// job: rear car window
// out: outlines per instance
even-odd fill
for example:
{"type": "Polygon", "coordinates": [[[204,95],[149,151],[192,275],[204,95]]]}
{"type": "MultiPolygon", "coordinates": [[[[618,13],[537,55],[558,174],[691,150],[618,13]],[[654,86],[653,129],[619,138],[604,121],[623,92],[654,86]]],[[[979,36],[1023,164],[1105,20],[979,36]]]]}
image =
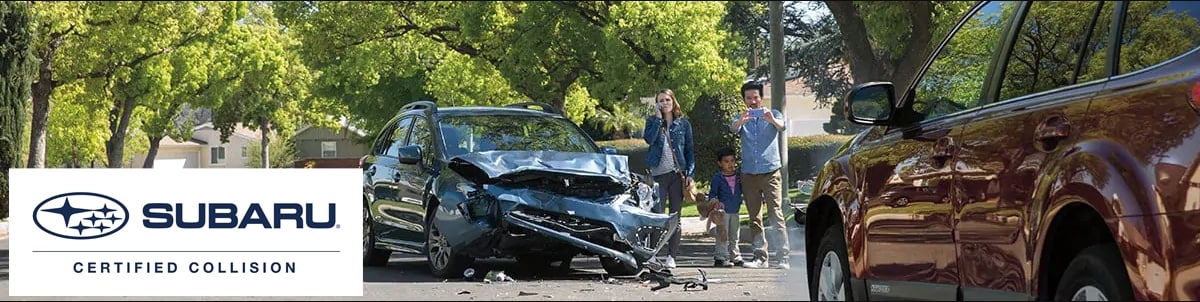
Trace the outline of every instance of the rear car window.
{"type": "Polygon", "coordinates": [[[1121,31],[1119,63],[1118,73],[1126,73],[1143,69],[1177,57],[1195,48],[1200,45],[1200,2],[1184,1],[1129,1],[1121,31]]]}

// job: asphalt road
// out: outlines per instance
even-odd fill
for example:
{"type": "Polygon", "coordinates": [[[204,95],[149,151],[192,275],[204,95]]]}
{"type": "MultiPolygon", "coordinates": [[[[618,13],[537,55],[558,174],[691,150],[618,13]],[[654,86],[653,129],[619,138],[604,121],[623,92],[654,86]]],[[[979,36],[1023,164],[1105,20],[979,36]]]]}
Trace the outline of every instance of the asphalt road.
{"type": "MultiPolygon", "coordinates": [[[[610,280],[595,257],[574,259],[571,272],[564,275],[550,276],[524,270],[511,260],[497,259],[479,261],[475,267],[479,276],[493,270],[502,270],[516,281],[489,284],[476,280],[451,279],[447,280],[431,277],[424,256],[406,255],[394,255],[387,267],[363,269],[363,297],[66,297],[9,297],[9,263],[8,240],[0,240],[0,300],[95,300],[99,299],[142,300],[247,300],[269,301],[274,300],[538,300],[544,301],[563,300],[710,300],[714,301],[779,300],[808,300],[804,260],[802,228],[792,230],[792,270],[773,269],[712,268],[712,239],[708,237],[696,237],[684,238],[681,248],[682,256],[677,259],[679,267],[672,271],[678,278],[699,277],[698,269],[703,269],[711,280],[707,291],[684,291],[682,286],[676,285],[654,292],[633,277],[610,280]]],[[[743,255],[750,255],[750,245],[741,244],[743,255]]]]}

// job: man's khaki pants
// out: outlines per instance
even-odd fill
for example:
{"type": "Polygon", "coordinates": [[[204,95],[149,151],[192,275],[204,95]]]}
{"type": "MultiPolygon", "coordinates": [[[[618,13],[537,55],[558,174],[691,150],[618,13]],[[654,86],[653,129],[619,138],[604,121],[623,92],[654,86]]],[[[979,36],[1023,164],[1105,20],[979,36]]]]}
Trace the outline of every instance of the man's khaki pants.
{"type": "Polygon", "coordinates": [[[776,255],[782,259],[787,259],[790,246],[786,232],[786,227],[781,210],[782,183],[780,170],[762,174],[742,174],[743,197],[750,217],[750,235],[755,259],[769,260],[768,245],[760,210],[765,202],[769,217],[767,222],[772,227],[772,231],[780,234],[774,234],[776,246],[773,247],[776,255]]]}

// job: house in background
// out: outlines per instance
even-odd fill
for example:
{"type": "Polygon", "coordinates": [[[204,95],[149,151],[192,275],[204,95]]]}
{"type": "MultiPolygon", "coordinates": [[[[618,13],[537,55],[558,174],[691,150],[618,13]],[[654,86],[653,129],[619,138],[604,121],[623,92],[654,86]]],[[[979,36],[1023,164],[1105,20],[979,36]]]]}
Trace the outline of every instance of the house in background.
{"type": "Polygon", "coordinates": [[[303,168],[311,162],[314,168],[356,168],[361,157],[367,154],[369,148],[366,143],[360,143],[365,136],[365,132],[350,125],[346,119],[341,119],[339,129],[331,129],[320,127],[305,126],[297,130],[292,139],[296,149],[296,161],[294,167],[303,168]]]}
{"type": "MultiPolygon", "coordinates": [[[[824,123],[829,122],[833,112],[831,106],[819,109],[815,94],[799,77],[794,76],[785,80],[785,106],[783,113],[788,124],[786,131],[788,137],[828,134],[824,129],[824,123]]],[[[771,91],[771,84],[763,78],[764,84],[763,107],[772,108],[771,91]]]]}
{"type": "MultiPolygon", "coordinates": [[[[251,152],[258,152],[260,147],[261,131],[250,129],[239,124],[225,144],[220,141],[220,131],[214,128],[211,123],[204,123],[193,128],[192,139],[184,142],[178,142],[168,137],[162,138],[154,163],[154,168],[248,168],[245,164],[251,152]]],[[[130,165],[135,168],[141,168],[146,158],[146,154],[142,153],[134,156],[130,165]]]]}

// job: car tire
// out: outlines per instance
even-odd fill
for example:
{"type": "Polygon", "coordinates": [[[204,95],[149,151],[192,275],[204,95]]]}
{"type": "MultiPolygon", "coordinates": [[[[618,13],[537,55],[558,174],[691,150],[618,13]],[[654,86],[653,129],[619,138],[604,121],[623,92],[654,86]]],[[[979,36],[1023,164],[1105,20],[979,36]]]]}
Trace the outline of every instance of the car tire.
{"type": "Polygon", "coordinates": [[[1054,301],[1068,301],[1078,298],[1087,299],[1079,301],[1133,301],[1132,287],[1122,259],[1115,244],[1110,243],[1088,247],[1080,252],[1069,264],[1063,274],[1057,287],[1054,301]],[[1094,298],[1104,298],[1100,300],[1094,298]]]}
{"type": "Polygon", "coordinates": [[[826,230],[820,242],[816,258],[809,276],[810,283],[809,287],[811,301],[854,301],[853,294],[850,284],[850,273],[843,227],[840,223],[835,223],[835,225],[826,230]],[[836,289],[839,284],[841,289],[836,289]],[[831,279],[829,282],[823,279],[831,279]]]}
{"type": "Polygon", "coordinates": [[[363,251],[363,262],[364,266],[379,267],[385,266],[388,264],[391,253],[390,251],[376,248],[376,236],[373,231],[370,214],[368,210],[364,209],[364,228],[363,251]]]}
{"type": "Polygon", "coordinates": [[[600,261],[603,268],[609,275],[616,276],[633,276],[641,272],[644,268],[644,263],[638,263],[635,268],[631,269],[614,257],[601,256],[600,261]]]}
{"type": "Polygon", "coordinates": [[[461,277],[464,270],[474,262],[474,258],[462,255],[453,251],[446,240],[445,234],[441,232],[433,221],[435,219],[430,219],[425,229],[426,238],[425,251],[430,270],[432,275],[439,278],[452,278],[461,277]]]}

